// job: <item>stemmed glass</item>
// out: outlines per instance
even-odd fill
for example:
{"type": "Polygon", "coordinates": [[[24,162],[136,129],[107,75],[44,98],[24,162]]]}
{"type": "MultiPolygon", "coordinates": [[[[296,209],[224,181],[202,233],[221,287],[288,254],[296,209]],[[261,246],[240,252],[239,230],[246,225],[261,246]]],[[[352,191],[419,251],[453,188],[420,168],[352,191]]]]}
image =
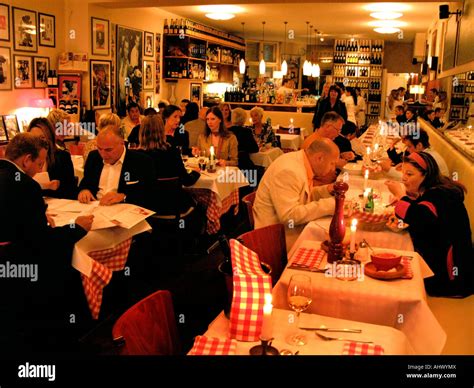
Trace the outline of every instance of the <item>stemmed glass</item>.
{"type": "Polygon", "coordinates": [[[200,151],[198,147],[192,147],[192,153],[193,157],[198,158],[199,154],[200,156],[200,151]]]}
{"type": "Polygon", "coordinates": [[[288,288],[287,298],[290,308],[296,312],[296,318],[295,322],[297,330],[287,338],[287,342],[292,345],[302,346],[307,344],[307,340],[306,336],[299,328],[299,315],[308,308],[312,301],[312,297],[311,278],[306,275],[293,275],[290,280],[288,288]]]}

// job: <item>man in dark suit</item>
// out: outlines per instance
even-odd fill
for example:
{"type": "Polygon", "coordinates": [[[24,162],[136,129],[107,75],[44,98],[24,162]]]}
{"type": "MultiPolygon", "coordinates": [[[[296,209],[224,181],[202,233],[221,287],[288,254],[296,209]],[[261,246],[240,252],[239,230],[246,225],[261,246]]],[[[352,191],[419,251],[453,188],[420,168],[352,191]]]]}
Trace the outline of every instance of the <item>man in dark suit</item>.
{"type": "Polygon", "coordinates": [[[97,138],[97,150],[90,152],[84,168],[84,177],[80,183],[78,201],[85,203],[98,199],[101,205],[111,205],[125,202],[148,208],[150,202],[148,197],[155,178],[155,173],[152,159],[141,153],[131,150],[126,150],[123,137],[114,128],[106,127],[99,134],[97,138]]]}
{"type": "Polygon", "coordinates": [[[4,296],[0,305],[0,352],[40,352],[56,350],[65,340],[70,324],[70,314],[74,314],[73,300],[85,299],[81,289],[73,288],[73,284],[80,284],[80,274],[71,267],[72,250],[75,243],[86,235],[92,224],[93,216],[83,216],[60,228],[55,228],[52,220],[48,219],[40,185],[31,178],[43,168],[46,158],[48,143],[44,140],[29,133],[21,133],[11,140],[6,150],[6,159],[0,159],[0,206],[3,212],[0,221],[0,264],[2,268],[0,272],[0,294],[4,296]],[[19,277],[18,273],[4,271],[9,268],[18,270],[22,267],[29,270],[23,273],[30,276],[19,277]]]}

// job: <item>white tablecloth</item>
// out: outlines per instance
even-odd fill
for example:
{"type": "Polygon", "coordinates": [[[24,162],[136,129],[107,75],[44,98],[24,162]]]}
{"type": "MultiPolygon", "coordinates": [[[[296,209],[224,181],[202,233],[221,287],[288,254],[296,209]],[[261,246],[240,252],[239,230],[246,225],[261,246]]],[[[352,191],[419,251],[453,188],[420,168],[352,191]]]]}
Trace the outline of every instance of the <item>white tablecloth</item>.
{"type": "Polygon", "coordinates": [[[281,146],[284,149],[299,150],[304,140],[303,134],[301,133],[300,135],[284,134],[277,134],[277,136],[280,136],[281,146]]]}
{"type": "Polygon", "coordinates": [[[84,174],[84,160],[83,156],[79,155],[71,155],[72,162],[74,167],[74,172],[75,176],[77,176],[79,180],[79,183],[82,179],[84,174]]]}
{"type": "MultiPolygon", "coordinates": [[[[362,340],[371,341],[383,347],[385,355],[398,355],[415,354],[405,335],[398,330],[388,327],[328,317],[320,315],[303,313],[300,317],[300,327],[318,327],[322,325],[334,328],[354,328],[361,329],[363,333],[342,333],[338,332],[322,333],[334,337],[341,337],[353,340],[362,340]]],[[[305,331],[308,341],[307,345],[301,346],[291,346],[285,340],[296,328],[289,321],[294,322],[295,315],[294,311],[283,310],[274,308],[272,313],[273,331],[274,338],[272,345],[279,350],[288,349],[294,352],[298,350],[300,355],[341,355],[345,341],[325,341],[320,338],[312,331],[305,331]]],[[[222,312],[209,326],[205,336],[224,339],[229,338],[229,321],[222,312]]],[[[259,342],[242,342],[237,342],[236,355],[249,355],[249,350],[254,346],[259,345],[259,342]]]]}
{"type": "MultiPolygon", "coordinates": [[[[287,292],[289,282],[292,274],[307,274],[312,278],[313,302],[309,307],[308,312],[346,319],[350,319],[380,325],[390,326],[402,331],[407,337],[417,354],[440,354],[446,341],[446,334],[427,305],[423,277],[432,276],[432,273],[420,256],[413,251],[394,251],[400,254],[413,257],[412,262],[413,279],[395,279],[390,281],[374,279],[362,274],[356,281],[342,281],[322,273],[313,273],[290,269],[285,269],[280,279],[273,290],[273,303],[276,308],[288,309],[287,292]]],[[[321,242],[305,241],[300,247],[319,249],[321,242]]],[[[324,268],[326,264],[325,258],[319,268],[324,268]]],[[[291,264],[292,255],[288,259],[291,264]]]]}
{"type": "Polygon", "coordinates": [[[279,148],[272,147],[272,148],[262,150],[257,153],[254,153],[250,154],[250,158],[255,165],[261,166],[266,168],[275,160],[280,156],[284,154],[283,151],[279,148]]]}

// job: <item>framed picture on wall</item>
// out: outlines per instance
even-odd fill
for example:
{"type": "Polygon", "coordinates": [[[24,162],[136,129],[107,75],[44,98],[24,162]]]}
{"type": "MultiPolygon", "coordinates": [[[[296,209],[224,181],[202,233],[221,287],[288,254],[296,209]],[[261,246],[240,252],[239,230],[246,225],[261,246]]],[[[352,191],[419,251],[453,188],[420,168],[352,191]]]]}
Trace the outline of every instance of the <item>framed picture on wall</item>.
{"type": "Polygon", "coordinates": [[[94,55],[109,56],[110,24],[109,20],[92,17],[91,20],[91,33],[92,41],[91,45],[92,49],[92,54],[94,55]]]}
{"type": "Polygon", "coordinates": [[[145,44],[144,45],[144,56],[151,57],[155,56],[154,55],[154,34],[151,32],[149,32],[145,31],[144,34],[145,39],[144,40],[145,44]]]}
{"type": "Polygon", "coordinates": [[[55,30],[55,16],[47,14],[40,13],[38,14],[39,38],[39,46],[55,47],[55,37],[56,39],[55,30]]]}
{"type": "Polygon", "coordinates": [[[50,65],[48,57],[33,57],[34,65],[34,88],[47,88],[48,86],[47,81],[50,65]]]}
{"type": "Polygon", "coordinates": [[[144,76],[144,85],[143,89],[146,90],[151,90],[153,89],[154,75],[154,61],[150,61],[146,60],[144,62],[144,68],[143,72],[144,76]]]}
{"type": "Polygon", "coordinates": [[[111,107],[111,68],[112,64],[111,61],[95,60],[90,60],[90,79],[91,83],[90,87],[91,93],[91,105],[93,110],[109,108],[111,107]]]}
{"type": "Polygon", "coordinates": [[[11,59],[11,51],[9,47],[0,47],[0,91],[5,90],[12,90],[12,82],[11,59]]]}
{"type": "Polygon", "coordinates": [[[81,75],[71,74],[60,74],[58,78],[59,98],[65,100],[69,101],[73,100],[77,100],[81,101],[81,92],[82,80],[81,75]]]}
{"type": "Polygon", "coordinates": [[[14,55],[14,70],[15,88],[20,89],[24,89],[33,88],[33,80],[34,76],[33,67],[33,62],[32,57],[26,56],[14,55]]]}
{"type": "Polygon", "coordinates": [[[37,12],[16,7],[12,7],[13,30],[14,50],[19,51],[36,52],[38,51],[37,32],[37,12]]]}
{"type": "Polygon", "coordinates": [[[202,84],[200,83],[191,83],[190,86],[190,98],[191,102],[194,102],[198,104],[198,106],[201,106],[202,100],[202,84]]]}
{"type": "Polygon", "coordinates": [[[155,92],[156,94],[160,94],[161,68],[160,63],[161,65],[160,45],[161,47],[161,34],[156,32],[155,37],[155,68],[155,92]]]}
{"type": "Polygon", "coordinates": [[[153,91],[149,92],[145,91],[144,94],[144,100],[143,105],[145,109],[148,108],[153,108],[154,106],[154,93],[153,91]]]}
{"type": "Polygon", "coordinates": [[[0,41],[10,41],[10,9],[9,5],[1,3],[0,4],[0,41]]]}
{"type": "Polygon", "coordinates": [[[7,132],[3,119],[4,118],[0,118],[0,143],[8,141],[7,132]]]}
{"type": "Polygon", "coordinates": [[[4,115],[2,117],[5,129],[6,129],[8,140],[11,141],[20,131],[16,115],[4,115]]]}

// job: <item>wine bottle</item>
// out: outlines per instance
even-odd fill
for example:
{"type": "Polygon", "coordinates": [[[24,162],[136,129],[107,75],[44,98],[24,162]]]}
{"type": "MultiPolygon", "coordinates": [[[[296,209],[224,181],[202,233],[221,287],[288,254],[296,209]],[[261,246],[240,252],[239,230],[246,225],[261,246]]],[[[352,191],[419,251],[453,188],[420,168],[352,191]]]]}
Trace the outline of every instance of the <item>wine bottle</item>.
{"type": "Polygon", "coordinates": [[[164,25],[163,32],[164,34],[168,34],[169,32],[168,21],[166,18],[164,21],[164,25]]]}

